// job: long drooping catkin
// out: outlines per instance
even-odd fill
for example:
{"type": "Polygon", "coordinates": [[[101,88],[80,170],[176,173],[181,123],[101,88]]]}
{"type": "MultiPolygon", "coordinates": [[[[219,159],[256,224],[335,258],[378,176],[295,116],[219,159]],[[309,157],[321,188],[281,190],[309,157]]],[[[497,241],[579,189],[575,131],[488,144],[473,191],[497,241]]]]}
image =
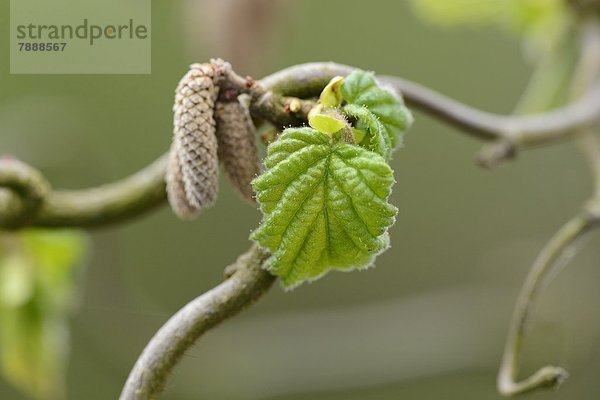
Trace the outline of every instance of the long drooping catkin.
{"type": "Polygon", "coordinates": [[[250,184],[259,172],[259,160],[258,151],[255,141],[256,132],[247,106],[240,101],[224,102],[217,102],[215,113],[216,125],[216,133],[218,144],[218,153],[219,159],[223,164],[225,172],[232,184],[245,199],[254,202],[254,193],[250,184]]]}
{"type": "Polygon", "coordinates": [[[174,130],[172,152],[176,153],[172,163],[174,169],[178,163],[181,168],[181,174],[171,173],[167,175],[167,188],[172,206],[179,216],[193,217],[197,212],[214,204],[218,191],[218,167],[217,140],[215,134],[214,105],[218,94],[218,88],[215,84],[216,68],[214,64],[193,64],[188,72],[181,80],[176,90],[174,109],[174,130]],[[183,185],[186,201],[181,201],[181,181],[183,185]]]}

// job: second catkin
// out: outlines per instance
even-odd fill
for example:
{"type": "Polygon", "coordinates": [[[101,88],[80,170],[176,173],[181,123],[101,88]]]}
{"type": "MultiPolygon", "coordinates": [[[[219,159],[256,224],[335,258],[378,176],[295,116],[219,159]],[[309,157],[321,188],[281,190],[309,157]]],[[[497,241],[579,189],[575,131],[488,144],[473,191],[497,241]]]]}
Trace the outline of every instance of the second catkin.
{"type": "Polygon", "coordinates": [[[256,130],[250,115],[246,99],[242,97],[239,101],[225,102],[217,102],[215,111],[216,127],[216,133],[218,145],[218,157],[222,164],[227,177],[243,198],[250,202],[255,202],[251,181],[259,174],[259,157],[256,142],[256,130]]]}

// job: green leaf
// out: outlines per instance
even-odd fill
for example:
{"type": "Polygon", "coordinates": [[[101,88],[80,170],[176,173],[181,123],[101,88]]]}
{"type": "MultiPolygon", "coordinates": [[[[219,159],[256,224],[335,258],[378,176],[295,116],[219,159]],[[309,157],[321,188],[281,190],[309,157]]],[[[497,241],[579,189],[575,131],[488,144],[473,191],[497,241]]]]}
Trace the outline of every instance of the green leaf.
{"type": "Polygon", "coordinates": [[[268,170],[252,182],[264,215],[262,223],[250,236],[262,246],[270,250],[272,254],[265,264],[266,269],[282,278],[283,286],[290,289],[304,282],[317,279],[332,269],[347,271],[370,266],[376,256],[385,250],[389,244],[387,230],[394,223],[397,209],[387,202],[394,181],[392,169],[381,156],[362,147],[341,142],[332,136],[310,128],[290,128],[285,130],[277,141],[269,145],[265,164],[268,170]]]}
{"type": "Polygon", "coordinates": [[[353,117],[359,120],[358,126],[359,126],[369,133],[368,140],[364,145],[387,160],[391,157],[392,149],[391,139],[383,125],[375,115],[368,108],[354,104],[348,104],[342,110],[344,114],[350,117],[353,117]]]}
{"type": "Polygon", "coordinates": [[[74,231],[25,230],[17,233],[0,232],[0,367],[5,378],[22,391],[37,399],[64,399],[64,376],[68,346],[68,324],[67,320],[76,300],[76,285],[79,274],[78,268],[86,252],[87,244],[86,237],[81,233],[74,231]]]}
{"type": "Polygon", "coordinates": [[[311,117],[309,121],[309,125],[314,128],[321,132],[331,134],[338,132],[346,126],[345,122],[333,116],[322,113],[317,113],[311,117]]]}
{"type": "Polygon", "coordinates": [[[340,76],[336,76],[329,82],[323,90],[319,98],[319,102],[325,107],[339,107],[343,100],[341,93],[341,88],[344,82],[344,78],[340,76]]]}
{"type": "MultiPolygon", "coordinates": [[[[344,108],[348,111],[348,105],[352,105],[364,107],[379,120],[387,137],[386,142],[389,143],[390,149],[393,149],[401,143],[403,133],[412,124],[412,116],[410,112],[404,105],[401,99],[393,92],[380,86],[376,80],[373,73],[358,70],[353,72],[345,78],[341,91],[344,98],[349,104],[344,108]]],[[[359,117],[359,125],[361,120],[365,126],[374,125],[370,115],[367,119],[359,117]]],[[[388,160],[389,155],[383,155],[388,160]]],[[[351,110],[357,110],[354,106],[351,110]]],[[[359,130],[363,128],[358,125],[359,130]]],[[[382,153],[389,153],[386,151],[382,153]]]]}
{"type": "Polygon", "coordinates": [[[342,115],[337,110],[337,108],[327,108],[320,104],[312,109],[309,113],[308,118],[309,125],[315,129],[323,133],[332,134],[338,132],[343,128],[347,127],[347,123],[342,115]]]}

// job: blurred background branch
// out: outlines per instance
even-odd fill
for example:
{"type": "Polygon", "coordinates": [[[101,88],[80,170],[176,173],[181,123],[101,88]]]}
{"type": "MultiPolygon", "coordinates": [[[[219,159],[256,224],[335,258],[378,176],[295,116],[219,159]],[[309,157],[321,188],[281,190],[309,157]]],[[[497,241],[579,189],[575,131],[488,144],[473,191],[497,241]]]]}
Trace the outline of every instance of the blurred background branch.
{"type": "MultiPolygon", "coordinates": [[[[591,129],[582,129],[578,140],[582,151],[588,160],[594,182],[595,189],[591,200],[583,206],[581,212],[566,223],[553,237],[543,249],[531,268],[519,295],[510,324],[507,340],[498,378],[498,388],[501,393],[508,396],[525,393],[541,388],[558,386],[568,378],[568,372],[561,367],[549,366],[543,367],[527,378],[521,381],[516,381],[519,367],[523,343],[528,325],[532,317],[533,309],[540,295],[548,284],[558,267],[566,265],[575,253],[574,248],[577,242],[588,232],[600,226],[600,193],[598,189],[600,182],[599,168],[600,164],[600,149],[596,132],[591,129]]],[[[581,28],[579,46],[579,60],[573,75],[570,91],[573,98],[586,94],[591,83],[597,81],[600,76],[600,21],[591,17],[581,28]]]]}
{"type": "Polygon", "coordinates": [[[565,224],[546,245],[534,263],[527,277],[518,299],[511,321],[504,354],[498,377],[498,389],[503,395],[511,396],[528,392],[541,388],[553,387],[561,384],[568,376],[567,372],[561,367],[545,366],[529,377],[521,381],[516,380],[525,333],[532,316],[532,309],[549,280],[548,278],[558,265],[562,265],[567,262],[567,255],[572,257],[575,253],[569,252],[580,238],[594,227],[597,221],[588,212],[582,212],[565,224]]]}
{"type": "Polygon", "coordinates": [[[591,170],[595,188],[595,198],[600,198],[600,140],[598,137],[598,128],[595,130],[587,130],[587,132],[580,137],[578,143],[582,153],[586,156],[590,169],[591,170]]]}

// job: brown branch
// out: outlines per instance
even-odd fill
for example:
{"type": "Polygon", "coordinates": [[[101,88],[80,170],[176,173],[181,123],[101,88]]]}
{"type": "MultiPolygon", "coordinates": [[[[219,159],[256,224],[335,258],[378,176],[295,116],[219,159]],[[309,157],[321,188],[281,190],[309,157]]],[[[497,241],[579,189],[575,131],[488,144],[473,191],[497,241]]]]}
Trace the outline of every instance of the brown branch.
{"type": "Polygon", "coordinates": [[[156,399],[163,390],[168,377],[186,350],[190,348],[200,336],[210,329],[249,306],[270,288],[275,278],[262,268],[262,263],[267,259],[268,253],[254,245],[233,264],[227,268],[226,272],[235,271],[226,281],[187,304],[166,322],[147,345],[130,374],[119,399],[124,400],[145,400],[156,399]]]}
{"type": "MultiPolygon", "coordinates": [[[[600,119],[600,81],[579,101],[567,106],[547,113],[521,117],[496,115],[472,108],[418,84],[395,77],[381,76],[380,80],[402,94],[407,104],[451,124],[480,139],[497,141],[482,160],[482,164],[491,165],[512,155],[518,147],[550,143],[565,138],[583,128],[598,123],[600,119]]],[[[0,187],[10,188],[13,194],[0,192],[0,226],[6,228],[29,226],[55,227],[66,226],[94,227],[120,222],[155,208],[165,200],[164,183],[165,159],[161,158],[153,164],[134,175],[121,181],[91,189],[84,190],[48,192],[36,208],[26,204],[26,196],[9,182],[0,180],[0,187]]],[[[279,127],[303,124],[314,103],[309,98],[318,94],[331,78],[337,75],[346,75],[353,71],[353,67],[332,63],[309,63],[284,69],[257,82],[248,77],[244,78],[229,69],[223,83],[223,88],[241,93],[248,93],[252,96],[251,111],[255,117],[266,119],[279,127]]],[[[5,165],[0,163],[0,176],[6,176],[5,165]]]]}
{"type": "MultiPolygon", "coordinates": [[[[16,228],[24,226],[53,227],[93,227],[107,225],[123,221],[148,211],[163,203],[166,198],[164,178],[166,166],[166,156],[163,156],[142,170],[128,177],[113,183],[89,189],[68,191],[52,191],[45,187],[45,181],[38,172],[30,168],[22,169],[23,179],[23,187],[14,193],[20,194],[27,190],[36,193],[42,191],[38,207],[28,208],[22,204],[26,199],[21,196],[17,198],[13,195],[10,199],[12,210],[0,207],[0,221],[6,221],[1,226],[5,228],[16,228]],[[19,208],[21,214],[16,219],[10,216],[19,208]]],[[[4,164],[0,163],[0,186],[9,187],[1,177],[7,178],[11,170],[4,164]]]]}
{"type": "MultiPolygon", "coordinates": [[[[380,81],[396,90],[404,99],[407,104],[456,127],[482,140],[497,140],[505,143],[511,143],[515,148],[535,146],[552,143],[578,133],[582,129],[600,123],[600,81],[596,81],[589,91],[578,100],[571,104],[548,112],[526,116],[509,116],[494,114],[473,108],[419,84],[401,78],[389,76],[378,76],[380,81]]],[[[335,75],[346,75],[352,71],[354,67],[332,63],[309,63],[291,67],[278,72],[264,79],[263,84],[275,92],[283,95],[304,97],[313,96],[335,75]]],[[[504,151],[507,155],[513,153],[504,151]]]]}

